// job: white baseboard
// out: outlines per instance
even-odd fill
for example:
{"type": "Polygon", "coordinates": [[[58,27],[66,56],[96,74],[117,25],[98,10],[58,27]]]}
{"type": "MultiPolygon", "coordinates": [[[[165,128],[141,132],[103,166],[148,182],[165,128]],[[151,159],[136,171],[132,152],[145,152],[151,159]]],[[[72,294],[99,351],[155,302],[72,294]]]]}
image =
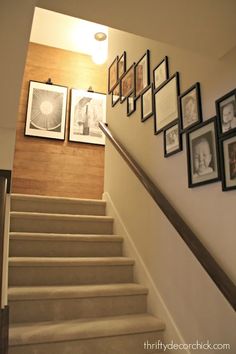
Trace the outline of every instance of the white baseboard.
{"type": "MultiPolygon", "coordinates": [[[[125,226],[108,192],[103,193],[103,198],[107,203],[106,214],[114,218],[114,234],[124,237],[124,243],[123,252],[125,256],[132,257],[135,261],[135,265],[134,276],[135,282],[140,283],[148,288],[149,292],[148,297],[148,312],[160,318],[165,322],[166,326],[165,334],[164,338],[166,344],[171,343],[184,344],[185,342],[171,315],[168,310],[163,299],[160,294],[140,254],[137,249],[131,236],[125,226]]],[[[190,354],[190,350],[185,350],[168,350],[164,351],[169,353],[172,352],[178,354],[190,354]]]]}

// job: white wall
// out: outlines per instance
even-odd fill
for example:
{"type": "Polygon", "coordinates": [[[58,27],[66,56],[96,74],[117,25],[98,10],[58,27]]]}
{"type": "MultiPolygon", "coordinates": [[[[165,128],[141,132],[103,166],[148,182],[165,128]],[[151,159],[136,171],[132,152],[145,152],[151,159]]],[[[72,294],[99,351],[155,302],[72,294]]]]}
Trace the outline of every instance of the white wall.
{"type": "MultiPolygon", "coordinates": [[[[202,340],[210,340],[217,343],[235,343],[234,329],[236,324],[233,310],[185,245],[174,229],[170,225],[132,173],[110,145],[109,143],[106,147],[105,174],[105,192],[109,194],[152,278],[175,322],[186,342],[190,343],[197,339],[202,340]]],[[[236,220],[235,216],[236,191],[222,192],[220,182],[192,189],[187,188],[186,144],[182,152],[165,159],[163,155],[163,135],[153,135],[153,117],[144,123],[140,122],[140,99],[136,111],[131,117],[126,117],[126,103],[116,105],[113,109],[108,103],[107,114],[108,126],[149,175],[192,228],[230,277],[236,280],[235,237],[236,220]]],[[[232,52],[220,61],[201,56],[173,47],[115,30],[109,30],[109,63],[126,49],[127,53],[128,66],[139,59],[147,49],[151,49],[151,69],[166,55],[169,57],[170,74],[180,71],[180,87],[181,93],[197,81],[201,84],[203,112],[204,121],[215,115],[215,100],[236,86],[236,69],[235,65],[236,51],[232,52]]]]}

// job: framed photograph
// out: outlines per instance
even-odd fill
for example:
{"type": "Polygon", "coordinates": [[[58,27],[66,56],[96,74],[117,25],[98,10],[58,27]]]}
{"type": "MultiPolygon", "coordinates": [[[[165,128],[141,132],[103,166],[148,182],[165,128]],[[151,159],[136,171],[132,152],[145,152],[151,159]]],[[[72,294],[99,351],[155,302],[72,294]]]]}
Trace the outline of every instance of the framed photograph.
{"type": "Polygon", "coordinates": [[[108,71],[108,93],[111,93],[114,88],[116,85],[118,81],[118,55],[113,61],[111,65],[109,66],[108,71]]]}
{"type": "Polygon", "coordinates": [[[141,95],[141,121],[143,122],[145,121],[153,115],[153,85],[151,84],[145,89],[141,95]]]}
{"type": "Polygon", "coordinates": [[[177,71],[173,76],[163,83],[154,93],[154,130],[155,134],[160,133],[165,128],[173,124],[178,118],[178,106],[179,84],[179,75],[177,71]]]}
{"type": "Polygon", "coordinates": [[[221,136],[224,135],[231,133],[236,131],[236,89],[234,89],[216,101],[216,109],[218,122],[219,132],[221,136]]]}
{"type": "Polygon", "coordinates": [[[168,62],[168,58],[166,55],[163,60],[154,68],[153,73],[153,80],[154,90],[156,90],[161,84],[167,80],[168,80],[169,76],[168,62]]]}
{"type": "Polygon", "coordinates": [[[39,137],[63,140],[65,139],[65,125],[66,117],[67,95],[67,87],[51,84],[46,84],[41,82],[31,81],[29,83],[29,88],[27,108],[25,131],[25,135],[39,137]]]}
{"type": "Polygon", "coordinates": [[[71,89],[70,119],[69,141],[85,143],[104,145],[105,143],[105,137],[101,130],[99,126],[99,122],[106,122],[106,96],[105,94],[86,91],[83,90],[71,89]]]}
{"type": "Polygon", "coordinates": [[[188,170],[188,174],[189,188],[217,181],[220,179],[219,157],[217,133],[217,125],[215,117],[203,122],[200,126],[196,127],[186,133],[187,151],[188,170]]]}
{"type": "Polygon", "coordinates": [[[130,66],[130,67],[123,75],[120,80],[120,99],[122,103],[130,94],[134,92],[135,82],[135,69],[134,71],[135,64],[134,64],[130,66]]]}
{"type": "Polygon", "coordinates": [[[178,152],[182,151],[182,136],[180,133],[180,131],[179,122],[175,123],[170,127],[164,130],[164,157],[168,157],[178,152]]]}
{"type": "Polygon", "coordinates": [[[179,115],[180,117],[181,131],[184,132],[196,125],[200,123],[202,120],[201,95],[200,97],[200,85],[198,82],[192,86],[182,94],[179,97],[179,107],[180,111],[179,115]]]}
{"type": "Polygon", "coordinates": [[[112,107],[113,107],[119,102],[120,98],[120,84],[118,83],[112,91],[111,100],[112,107]]]}
{"type": "Polygon", "coordinates": [[[118,60],[118,78],[119,80],[124,73],[125,73],[126,69],[126,53],[125,50],[118,60]]]}
{"type": "Polygon", "coordinates": [[[230,134],[220,140],[221,165],[222,181],[222,190],[225,191],[236,189],[236,135],[234,134],[230,134]]]}
{"type": "Polygon", "coordinates": [[[127,116],[129,116],[133,113],[135,112],[136,108],[136,101],[134,97],[133,92],[131,95],[127,97],[127,116]]]}
{"type": "Polygon", "coordinates": [[[137,99],[148,85],[150,84],[150,52],[148,49],[146,52],[138,62],[136,63],[135,68],[135,98],[137,99]]]}

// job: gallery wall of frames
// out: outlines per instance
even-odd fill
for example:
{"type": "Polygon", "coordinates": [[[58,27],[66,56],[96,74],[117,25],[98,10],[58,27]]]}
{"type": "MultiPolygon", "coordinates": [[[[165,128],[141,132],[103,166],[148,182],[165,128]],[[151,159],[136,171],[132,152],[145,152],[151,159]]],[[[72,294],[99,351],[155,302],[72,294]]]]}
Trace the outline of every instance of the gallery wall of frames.
{"type": "Polygon", "coordinates": [[[180,89],[180,72],[171,73],[167,55],[151,70],[150,65],[150,49],[146,51],[136,62],[127,68],[127,54],[125,50],[120,56],[116,56],[108,68],[108,92],[111,96],[111,104],[113,108],[118,104],[126,104],[127,117],[131,117],[136,110],[136,101],[141,99],[140,120],[140,125],[153,118],[153,135],[163,134],[164,157],[167,158],[183,150],[182,140],[186,138],[188,181],[188,187],[192,188],[218,181],[222,181],[222,191],[228,191],[236,189],[236,88],[216,99],[215,106],[216,113],[214,117],[202,120],[201,86],[199,82],[194,83],[183,93],[180,89]]]}

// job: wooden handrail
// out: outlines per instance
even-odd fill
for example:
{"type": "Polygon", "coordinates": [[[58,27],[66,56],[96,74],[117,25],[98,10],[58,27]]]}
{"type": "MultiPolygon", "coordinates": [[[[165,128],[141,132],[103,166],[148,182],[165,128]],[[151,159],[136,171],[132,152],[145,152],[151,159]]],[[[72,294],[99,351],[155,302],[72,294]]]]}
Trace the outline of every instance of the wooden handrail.
{"type": "Polygon", "coordinates": [[[144,171],[127,151],[121,143],[114,137],[106,124],[100,122],[100,127],[101,129],[135,174],[159,207],[179,234],[184,241],[211,278],[236,312],[236,286],[220,266],[202,243],[166,198],[159,189],[147,175],[144,171]]]}

